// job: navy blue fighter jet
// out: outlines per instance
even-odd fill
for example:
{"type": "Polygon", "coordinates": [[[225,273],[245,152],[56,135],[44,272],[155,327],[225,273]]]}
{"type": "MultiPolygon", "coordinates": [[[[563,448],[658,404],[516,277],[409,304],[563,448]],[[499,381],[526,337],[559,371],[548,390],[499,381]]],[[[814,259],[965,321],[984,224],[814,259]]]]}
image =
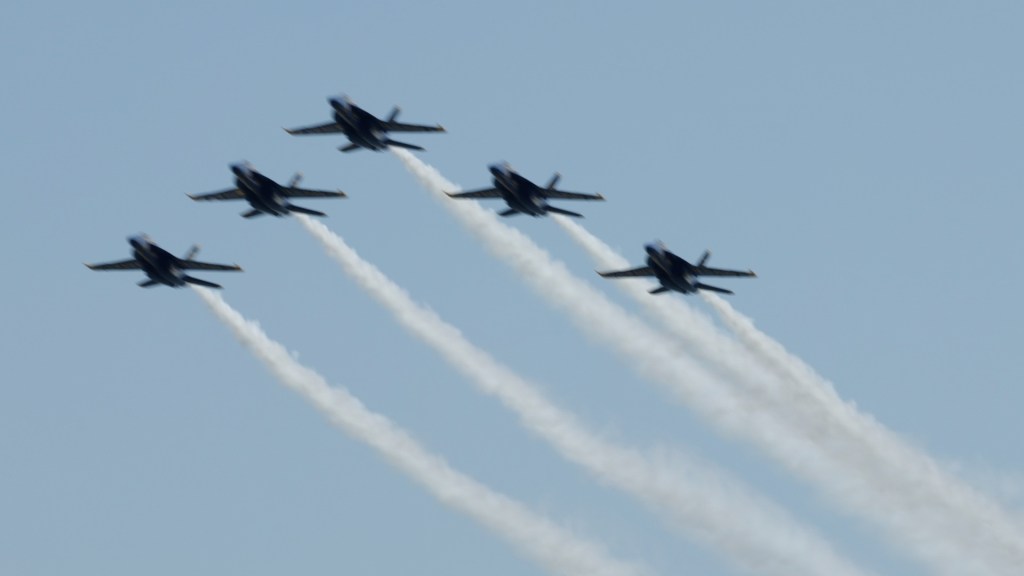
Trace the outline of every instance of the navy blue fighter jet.
{"type": "Polygon", "coordinates": [[[235,187],[217,192],[188,196],[196,201],[227,200],[238,200],[245,199],[253,208],[241,214],[244,218],[251,218],[265,214],[276,216],[285,216],[292,212],[297,212],[315,216],[327,216],[322,212],[294,205],[288,201],[292,198],[342,198],[347,196],[343,191],[326,191],[302,189],[297,187],[301,179],[301,174],[296,174],[287,185],[281,185],[257,171],[247,161],[230,165],[230,167],[235,176],[235,187]]]}
{"type": "Polygon", "coordinates": [[[622,271],[598,272],[600,276],[608,278],[633,277],[656,277],[662,285],[649,291],[654,295],[672,290],[684,293],[693,293],[699,290],[707,290],[727,294],[734,294],[729,290],[701,283],[698,278],[702,276],[733,277],[756,277],[753,271],[741,271],[710,268],[705,265],[710,256],[710,252],[706,250],[696,265],[692,264],[668,250],[660,241],[645,245],[647,255],[647,266],[622,271]]]}
{"type": "Polygon", "coordinates": [[[328,134],[342,133],[349,138],[350,144],[338,148],[343,152],[349,152],[362,148],[378,151],[385,150],[389,145],[415,150],[424,150],[422,147],[393,140],[388,136],[388,132],[445,132],[444,128],[438,124],[433,126],[401,123],[396,120],[400,110],[396,105],[386,120],[380,119],[356,105],[346,96],[330,97],[328,101],[332,109],[333,121],[324,124],[284,130],[293,135],[328,134]]]}
{"type": "Polygon", "coordinates": [[[186,283],[221,289],[220,285],[186,275],[187,270],[239,271],[243,269],[237,265],[214,264],[197,261],[193,259],[199,251],[199,245],[194,246],[180,259],[155,244],[145,235],[129,236],[128,241],[132,247],[132,259],[102,264],[85,264],[91,270],[142,270],[149,279],[137,283],[141,287],[146,288],[161,284],[173,287],[183,287],[186,283]]]}
{"type": "Polygon", "coordinates": [[[601,194],[589,194],[556,190],[555,187],[560,178],[560,174],[556,173],[544,187],[540,187],[513,170],[508,163],[497,163],[489,166],[489,170],[493,176],[494,187],[471,191],[455,193],[445,192],[449,197],[462,199],[467,198],[479,199],[484,198],[503,198],[509,207],[498,215],[509,216],[520,213],[527,214],[535,217],[555,213],[573,217],[582,218],[581,214],[552,206],[546,202],[550,199],[594,200],[605,200],[601,194]]]}

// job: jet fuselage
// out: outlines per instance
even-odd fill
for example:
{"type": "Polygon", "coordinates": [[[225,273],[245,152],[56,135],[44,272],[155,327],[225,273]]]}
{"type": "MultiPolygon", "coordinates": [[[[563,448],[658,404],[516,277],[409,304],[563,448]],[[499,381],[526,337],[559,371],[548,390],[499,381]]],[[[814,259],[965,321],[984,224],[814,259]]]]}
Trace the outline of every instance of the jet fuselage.
{"type": "Polygon", "coordinates": [[[668,252],[665,248],[657,244],[646,244],[645,249],[647,253],[647,265],[653,270],[656,277],[665,288],[683,293],[696,293],[698,279],[693,273],[694,267],[684,259],[668,252]]]}
{"type": "Polygon", "coordinates": [[[342,128],[342,132],[348,137],[351,142],[365,148],[377,151],[386,149],[388,145],[386,132],[382,128],[380,120],[374,116],[350,102],[347,98],[330,98],[329,102],[333,110],[333,119],[342,128]]]}
{"type": "Polygon", "coordinates": [[[493,184],[501,193],[508,206],[522,213],[537,217],[546,215],[548,206],[544,199],[540,194],[538,186],[513,170],[506,164],[494,164],[488,167],[493,176],[493,184]]]}
{"type": "Polygon", "coordinates": [[[288,202],[280,193],[280,186],[245,163],[231,164],[231,169],[235,176],[236,187],[243,192],[248,203],[256,210],[276,216],[285,216],[289,214],[288,202]]]}
{"type": "Polygon", "coordinates": [[[156,245],[144,235],[130,236],[128,240],[133,249],[132,255],[139,263],[143,271],[150,280],[173,287],[180,287],[186,285],[185,274],[178,266],[178,258],[156,245]]]}

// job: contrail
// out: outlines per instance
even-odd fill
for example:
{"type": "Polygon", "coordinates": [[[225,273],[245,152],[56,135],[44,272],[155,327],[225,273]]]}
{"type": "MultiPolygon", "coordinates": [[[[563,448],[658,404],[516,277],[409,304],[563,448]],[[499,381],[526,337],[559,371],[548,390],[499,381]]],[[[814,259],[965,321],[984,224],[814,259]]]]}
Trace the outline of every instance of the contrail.
{"type": "Polygon", "coordinates": [[[356,398],[343,389],[330,387],[321,375],[297,362],[282,345],[270,339],[255,322],[247,320],[224,301],[218,294],[204,288],[192,287],[202,299],[243,345],[251,351],[283,384],[302,395],[329,418],[332,423],[379,451],[389,462],[410,476],[445,504],[466,514],[505,538],[518,550],[539,563],[549,572],[562,576],[646,576],[648,571],[638,566],[612,558],[602,547],[578,537],[543,517],[536,514],[520,503],[494,491],[451,468],[443,459],[426,451],[410,435],[383,416],[370,411],[356,398]]]}
{"type": "Polygon", "coordinates": [[[429,191],[445,200],[443,204],[497,256],[512,266],[548,301],[566,310],[587,334],[599,338],[623,354],[641,373],[668,387],[679,398],[721,428],[758,445],[799,476],[809,480],[845,510],[881,524],[898,543],[901,550],[907,550],[941,574],[1017,574],[1024,557],[1004,530],[957,515],[950,516],[946,505],[913,491],[892,491],[887,484],[878,485],[877,478],[890,476],[888,469],[861,470],[844,451],[825,449],[816,435],[797,433],[783,415],[766,410],[747,394],[741,394],[679,351],[673,343],[605,298],[589,284],[577,278],[523,234],[501,223],[494,214],[471,202],[450,201],[443,193],[458,189],[435,170],[405,150],[392,150],[429,191]]]}
{"type": "MultiPolygon", "coordinates": [[[[711,294],[700,293],[742,342],[743,346],[721,334],[709,319],[677,299],[653,297],[645,291],[647,282],[616,282],[665,324],[666,329],[686,343],[686,349],[744,387],[783,419],[800,428],[797,432],[813,436],[825,449],[844,454],[847,473],[864,474],[864,483],[872,483],[877,491],[899,496],[897,504],[908,508],[907,513],[920,515],[919,523],[946,523],[947,538],[954,538],[965,556],[978,555],[1004,566],[1020,566],[1024,559],[1024,537],[1011,518],[994,503],[943,471],[929,456],[915,449],[872,418],[841,399],[831,384],[769,337],[756,329],[750,320],[737,312],[723,299],[711,294]],[[764,366],[772,372],[766,377],[764,366]]],[[[622,256],[573,221],[557,216],[556,220],[569,234],[601,267],[620,268],[629,265],[622,256]]],[[[932,546],[931,542],[921,542],[921,546],[932,546]]],[[[943,530],[937,526],[928,526],[932,530],[943,530]]]]}
{"type": "Polygon", "coordinates": [[[635,496],[653,510],[668,517],[671,523],[719,552],[749,572],[781,576],[830,574],[851,576],[864,573],[836,555],[827,542],[800,525],[784,511],[756,495],[722,471],[712,469],[710,465],[676,455],[662,455],[659,459],[603,440],[580,423],[575,416],[554,405],[537,388],[467,340],[457,329],[413,300],[408,293],[359,256],[344,240],[318,221],[299,214],[295,217],[352,279],[392,313],[407,330],[431,346],[481,390],[496,397],[517,413],[526,427],[551,443],[562,456],[588,469],[601,480],[635,496]]]}

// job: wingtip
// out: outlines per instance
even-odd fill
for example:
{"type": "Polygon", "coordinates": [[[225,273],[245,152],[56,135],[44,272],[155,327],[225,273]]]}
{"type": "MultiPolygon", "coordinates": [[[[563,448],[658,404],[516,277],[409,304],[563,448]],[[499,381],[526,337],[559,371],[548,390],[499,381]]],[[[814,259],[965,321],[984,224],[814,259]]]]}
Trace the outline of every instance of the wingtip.
{"type": "Polygon", "coordinates": [[[439,132],[441,132],[446,133],[447,131],[445,127],[439,124],[436,126],[439,132]]]}
{"type": "Polygon", "coordinates": [[[291,135],[294,134],[293,130],[285,127],[282,127],[283,130],[287,133],[291,135]]]}

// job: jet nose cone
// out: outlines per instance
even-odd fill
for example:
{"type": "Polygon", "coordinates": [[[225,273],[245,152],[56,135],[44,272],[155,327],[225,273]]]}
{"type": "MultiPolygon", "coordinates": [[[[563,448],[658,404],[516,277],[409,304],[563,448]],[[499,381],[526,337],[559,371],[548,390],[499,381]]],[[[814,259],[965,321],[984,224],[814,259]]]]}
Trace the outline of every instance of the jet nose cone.
{"type": "Polygon", "coordinates": [[[240,162],[229,165],[232,173],[239,177],[241,177],[248,172],[249,168],[247,162],[240,162]]]}
{"type": "Polygon", "coordinates": [[[488,166],[489,171],[496,176],[506,174],[510,171],[509,164],[506,162],[498,162],[500,163],[495,163],[488,166]]]}
{"type": "Polygon", "coordinates": [[[134,248],[139,248],[144,245],[148,243],[148,238],[143,234],[138,234],[127,237],[127,239],[130,245],[134,248]]]}
{"type": "Polygon", "coordinates": [[[348,108],[351,103],[348,97],[344,95],[334,96],[328,98],[328,101],[332,108],[341,109],[348,108]]]}
{"type": "Polygon", "coordinates": [[[655,256],[661,252],[661,246],[657,243],[650,243],[645,245],[645,250],[648,255],[655,256]]]}

